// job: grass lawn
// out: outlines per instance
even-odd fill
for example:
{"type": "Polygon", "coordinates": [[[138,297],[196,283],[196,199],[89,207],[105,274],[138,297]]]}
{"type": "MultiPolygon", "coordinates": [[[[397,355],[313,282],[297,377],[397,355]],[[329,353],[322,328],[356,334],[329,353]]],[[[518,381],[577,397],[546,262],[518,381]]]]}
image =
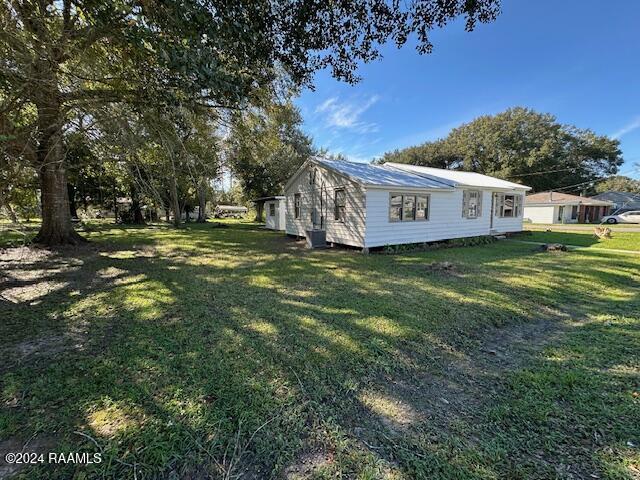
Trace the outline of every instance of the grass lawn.
{"type": "Polygon", "coordinates": [[[530,235],[520,237],[520,239],[530,241],[550,243],[560,243],[584,247],[596,247],[600,249],[612,249],[636,251],[640,251],[640,232],[629,232],[613,231],[610,238],[604,239],[596,237],[592,231],[553,231],[549,232],[545,231],[532,231],[530,235]]]}
{"type": "Polygon", "coordinates": [[[422,479],[639,478],[640,467],[640,257],[591,250],[539,254],[532,245],[505,241],[486,246],[397,255],[363,255],[350,250],[307,251],[290,239],[246,223],[229,223],[225,229],[208,224],[175,230],[162,226],[135,228],[94,225],[89,246],[54,253],[27,249],[4,250],[1,254],[0,333],[0,455],[13,450],[102,452],[104,462],[85,466],[37,464],[16,470],[0,462],[0,477],[11,472],[30,478],[293,478],[422,479]],[[432,264],[448,260],[455,267],[442,271],[432,264]]]}

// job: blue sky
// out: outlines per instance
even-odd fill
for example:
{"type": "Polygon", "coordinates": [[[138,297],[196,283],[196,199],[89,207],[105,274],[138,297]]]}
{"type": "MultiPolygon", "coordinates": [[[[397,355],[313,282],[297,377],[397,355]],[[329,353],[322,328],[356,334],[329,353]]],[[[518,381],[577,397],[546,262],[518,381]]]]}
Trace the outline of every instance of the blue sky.
{"type": "Polygon", "coordinates": [[[303,114],[305,130],[313,136],[315,144],[346,155],[353,160],[368,161],[388,150],[414,145],[446,135],[450,129],[479,115],[496,113],[512,106],[523,106],[554,114],[560,122],[571,124],[620,139],[625,161],[619,172],[640,179],[640,173],[633,166],[640,159],[640,1],[634,0],[503,0],[501,16],[494,23],[478,25],[473,33],[465,32],[463,22],[457,22],[433,33],[434,53],[420,56],[410,44],[399,50],[391,45],[383,47],[384,59],[362,66],[359,71],[364,80],[353,86],[333,80],[327,71],[317,74],[315,91],[305,90],[296,101],[303,114]]]}

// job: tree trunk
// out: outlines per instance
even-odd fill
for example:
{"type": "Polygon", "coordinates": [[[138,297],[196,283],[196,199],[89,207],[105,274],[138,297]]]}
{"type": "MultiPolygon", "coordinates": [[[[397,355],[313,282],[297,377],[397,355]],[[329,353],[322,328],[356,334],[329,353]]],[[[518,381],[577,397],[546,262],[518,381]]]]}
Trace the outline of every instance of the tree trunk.
{"type": "Polygon", "coordinates": [[[41,228],[34,239],[34,243],[52,246],[69,244],[74,246],[85,240],[72,228],[63,145],[63,117],[56,75],[51,69],[49,62],[43,60],[37,64],[35,75],[39,76],[41,89],[35,102],[37,111],[38,143],[36,152],[41,188],[42,220],[41,228]]]}
{"type": "Polygon", "coordinates": [[[136,187],[133,182],[130,187],[131,195],[131,214],[134,224],[143,225],[145,224],[145,220],[141,210],[139,196],[136,187]]]}
{"type": "Polygon", "coordinates": [[[203,179],[199,186],[198,191],[199,210],[198,214],[197,223],[205,223],[206,221],[206,179],[203,179]]]}
{"type": "Polygon", "coordinates": [[[174,166],[170,181],[170,192],[171,198],[172,208],[174,215],[173,223],[175,227],[179,227],[181,218],[181,211],[179,203],[178,193],[177,188],[177,182],[175,173],[175,168],[174,166]]]}
{"type": "Polygon", "coordinates": [[[256,203],[256,214],[255,221],[258,222],[262,222],[263,217],[264,203],[265,202],[260,201],[256,203]]]}
{"type": "Polygon", "coordinates": [[[72,219],[78,219],[76,201],[75,202],[75,197],[76,189],[74,185],[70,183],[67,183],[67,190],[69,201],[70,210],[70,214],[72,219]]]}
{"type": "Polygon", "coordinates": [[[56,153],[46,156],[39,173],[42,199],[42,226],[34,239],[34,243],[50,246],[63,245],[76,245],[85,241],[72,227],[67,188],[66,174],[61,153],[61,147],[53,146],[49,151],[54,152],[60,149],[60,156],[56,153]],[[60,159],[54,162],[54,158],[60,159]]]}

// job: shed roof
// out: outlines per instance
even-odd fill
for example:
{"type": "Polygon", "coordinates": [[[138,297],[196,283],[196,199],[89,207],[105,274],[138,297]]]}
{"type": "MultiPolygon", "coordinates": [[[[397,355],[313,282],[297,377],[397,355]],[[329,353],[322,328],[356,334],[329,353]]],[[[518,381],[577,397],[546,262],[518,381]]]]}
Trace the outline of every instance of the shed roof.
{"type": "Polygon", "coordinates": [[[353,180],[368,186],[395,187],[408,187],[423,188],[443,190],[450,190],[455,186],[445,179],[438,179],[397,170],[378,165],[340,160],[331,160],[320,157],[314,157],[312,161],[344,175],[353,180]]]}
{"type": "Polygon", "coordinates": [[[610,201],[606,201],[558,192],[551,191],[549,192],[542,192],[526,196],[525,201],[526,206],[566,205],[574,205],[579,204],[597,206],[610,206],[614,204],[610,201]]]}
{"type": "Polygon", "coordinates": [[[505,189],[517,189],[530,190],[530,187],[520,184],[500,179],[490,176],[474,172],[444,169],[391,162],[388,162],[383,165],[386,168],[391,168],[413,173],[420,175],[438,179],[441,181],[445,181],[456,186],[466,186],[505,189]]]}
{"type": "Polygon", "coordinates": [[[273,200],[283,200],[287,197],[280,195],[275,195],[277,196],[272,196],[260,197],[252,200],[252,202],[256,203],[257,202],[263,202],[273,200]]]}

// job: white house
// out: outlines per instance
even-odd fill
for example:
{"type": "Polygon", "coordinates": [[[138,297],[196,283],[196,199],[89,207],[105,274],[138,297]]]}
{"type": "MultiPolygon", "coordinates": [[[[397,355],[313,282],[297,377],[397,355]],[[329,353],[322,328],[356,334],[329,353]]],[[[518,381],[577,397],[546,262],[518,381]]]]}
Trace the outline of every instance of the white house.
{"type": "Polygon", "coordinates": [[[602,217],[606,215],[613,206],[613,202],[558,192],[542,192],[530,195],[525,198],[524,215],[525,220],[532,223],[549,224],[582,223],[588,223],[599,222],[602,217]]]}
{"type": "Polygon", "coordinates": [[[286,234],[308,238],[314,232],[321,232],[328,242],[354,246],[366,249],[391,245],[427,242],[457,238],[521,231],[524,194],[529,187],[476,173],[440,169],[393,163],[375,165],[313,157],[300,167],[285,186],[286,208],[286,234]]]}

